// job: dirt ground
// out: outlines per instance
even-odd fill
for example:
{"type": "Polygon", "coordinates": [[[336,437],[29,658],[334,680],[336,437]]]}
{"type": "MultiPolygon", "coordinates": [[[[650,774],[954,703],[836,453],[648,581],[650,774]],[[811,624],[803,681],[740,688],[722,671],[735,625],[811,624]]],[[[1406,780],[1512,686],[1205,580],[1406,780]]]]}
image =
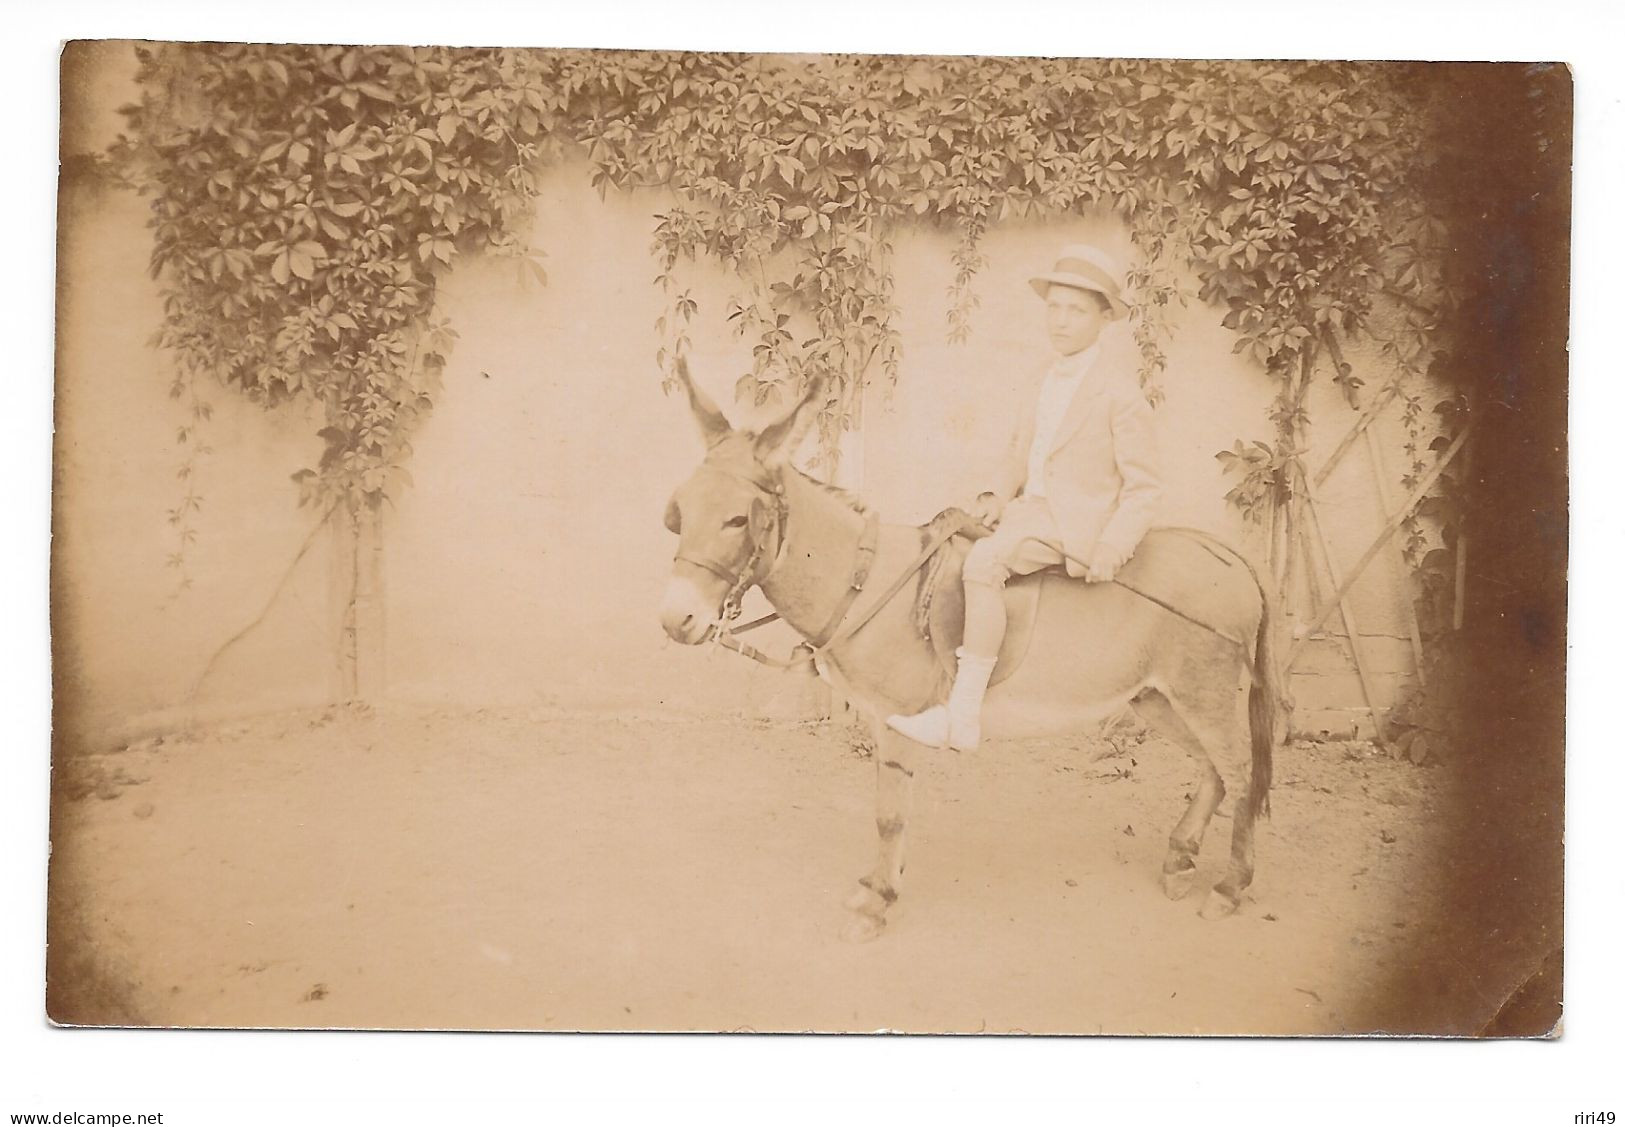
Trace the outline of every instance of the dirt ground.
{"type": "Polygon", "coordinates": [[[52,1013],[58,1020],[167,1025],[659,1030],[895,1030],[1149,1033],[1338,1033],[1373,1029],[1390,979],[1423,949],[1448,768],[1412,766],[1364,743],[1295,743],[1278,755],[1273,817],[1259,831],[1257,880],[1235,918],[1209,923],[1196,915],[1206,886],[1221,875],[1229,838],[1228,802],[1210,831],[1196,894],[1170,903],[1157,886],[1166,837],[1197,774],[1183,754],[1153,738],[985,744],[974,756],[945,753],[919,773],[904,893],[882,938],[864,946],[842,941],[843,900],[874,856],[873,766],[843,727],[536,710],[453,712],[394,707],[290,714],[143,741],[112,753],[72,757],[58,770],[54,828],[52,1013]]]}

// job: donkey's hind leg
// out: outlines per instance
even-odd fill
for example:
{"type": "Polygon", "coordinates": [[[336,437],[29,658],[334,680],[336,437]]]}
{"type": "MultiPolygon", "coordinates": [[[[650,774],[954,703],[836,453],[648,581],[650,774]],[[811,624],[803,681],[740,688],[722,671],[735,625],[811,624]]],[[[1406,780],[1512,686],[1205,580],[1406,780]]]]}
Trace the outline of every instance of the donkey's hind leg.
{"type": "Polygon", "coordinates": [[[1249,797],[1251,786],[1251,749],[1239,666],[1235,667],[1234,678],[1213,678],[1214,661],[1208,663],[1200,676],[1192,676],[1166,696],[1171,709],[1202,748],[1221,780],[1220,794],[1228,793],[1233,801],[1231,852],[1227,873],[1211,891],[1200,913],[1207,919],[1223,918],[1235,912],[1253,876],[1253,830],[1254,812],[1249,797]]]}
{"type": "Polygon", "coordinates": [[[897,899],[905,861],[905,844],[907,821],[911,809],[918,744],[890,730],[884,723],[873,724],[876,746],[876,821],[878,836],[878,854],[874,868],[858,882],[859,886],[847,900],[846,907],[856,914],[842,934],[850,941],[861,942],[878,937],[885,929],[885,913],[897,899]]]}
{"type": "Polygon", "coordinates": [[[1219,919],[1234,913],[1239,906],[1242,893],[1251,883],[1254,873],[1254,838],[1255,814],[1246,791],[1236,796],[1233,822],[1230,866],[1225,876],[1210,892],[1200,914],[1207,919],[1219,919]]]}
{"type": "Polygon", "coordinates": [[[1200,851],[1204,835],[1214,812],[1225,795],[1224,782],[1202,740],[1196,736],[1160,691],[1149,690],[1132,701],[1137,714],[1158,733],[1187,751],[1202,772],[1196,790],[1169,838],[1169,848],[1162,870],[1162,888],[1169,899],[1181,899],[1191,891],[1197,874],[1195,859],[1200,851]]]}

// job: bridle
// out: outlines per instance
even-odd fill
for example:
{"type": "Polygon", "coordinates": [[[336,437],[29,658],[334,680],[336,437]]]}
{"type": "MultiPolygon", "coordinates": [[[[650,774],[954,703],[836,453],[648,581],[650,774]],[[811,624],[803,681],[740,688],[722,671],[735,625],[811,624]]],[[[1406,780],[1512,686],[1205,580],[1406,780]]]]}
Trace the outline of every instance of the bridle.
{"type": "Polygon", "coordinates": [[[702,465],[701,470],[741,481],[759,494],[752,501],[765,500],[769,506],[769,520],[758,532],[752,528],[752,548],[745,561],[737,567],[711,557],[679,551],[673,559],[709,572],[728,584],[718,618],[705,639],[767,665],[788,669],[811,662],[815,654],[854,634],[886,603],[906,578],[923,563],[923,556],[868,613],[848,624],[847,615],[866,586],[878,545],[880,520],[869,512],[856,548],[850,583],[822,628],[796,646],[789,659],[774,658],[737,639],[737,635],[781,619],[776,610],[735,629],[732,625],[741,614],[743,598],[748,589],[764,581],[778,564],[787,540],[788,507],[782,485],[765,483],[755,477],[716,466],[702,465]],[[771,554],[766,549],[770,538],[775,541],[771,554]],[[770,561],[764,569],[762,563],[765,556],[770,561]]]}
{"type": "MultiPolygon", "coordinates": [[[[705,639],[764,664],[787,670],[812,661],[816,654],[851,637],[874,617],[952,536],[978,529],[981,536],[988,532],[963,510],[949,509],[936,520],[918,556],[908,564],[864,614],[848,622],[848,613],[867,583],[878,543],[879,519],[872,513],[866,514],[865,525],[857,546],[849,585],[823,628],[795,647],[789,660],[772,657],[737,639],[737,635],[781,619],[775,611],[734,628],[746,591],[769,577],[785,547],[788,510],[782,485],[765,483],[751,476],[707,464],[701,470],[742,481],[771,503],[770,521],[759,535],[752,533],[752,549],[738,569],[720,561],[679,551],[673,559],[708,571],[728,584],[718,618],[705,639]],[[770,535],[776,540],[768,567],[763,571],[761,564],[770,535]]],[[[1261,679],[1246,643],[1225,630],[1200,619],[1161,598],[1117,577],[1110,582],[1237,646],[1252,681],[1261,679]]],[[[1249,560],[1205,534],[1187,528],[1177,530],[1193,536],[1223,562],[1230,563],[1215,549],[1216,544],[1243,563],[1262,592],[1266,590],[1249,560]]],[[[1038,541],[1071,562],[1087,567],[1086,562],[1064,551],[1058,544],[1038,541]]]]}
{"type": "Polygon", "coordinates": [[[701,471],[720,475],[743,482],[756,492],[753,502],[761,499],[769,504],[770,520],[762,530],[749,529],[753,545],[744,562],[737,567],[709,556],[686,553],[680,549],[674,556],[674,562],[686,563],[715,575],[729,585],[722,601],[719,623],[713,627],[712,634],[724,629],[740,616],[744,596],[749,589],[764,580],[777,564],[784,545],[788,510],[781,486],[767,484],[751,476],[714,466],[702,466],[701,471]],[[770,537],[776,541],[771,554],[766,549],[770,537]],[[765,570],[760,566],[765,556],[771,560],[765,570]]]}

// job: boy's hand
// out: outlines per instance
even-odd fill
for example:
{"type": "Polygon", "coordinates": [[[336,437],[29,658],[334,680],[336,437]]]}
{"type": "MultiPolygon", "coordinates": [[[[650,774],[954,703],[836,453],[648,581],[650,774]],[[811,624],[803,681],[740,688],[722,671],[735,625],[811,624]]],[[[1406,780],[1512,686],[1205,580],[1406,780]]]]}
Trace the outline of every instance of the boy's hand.
{"type": "Polygon", "coordinates": [[[1109,582],[1128,559],[1117,549],[1105,544],[1097,544],[1088,561],[1086,580],[1090,582],[1109,582]]]}
{"type": "Polygon", "coordinates": [[[1004,506],[1002,501],[994,494],[990,492],[984,492],[977,497],[968,510],[971,516],[980,523],[990,528],[998,523],[1004,506]]]}

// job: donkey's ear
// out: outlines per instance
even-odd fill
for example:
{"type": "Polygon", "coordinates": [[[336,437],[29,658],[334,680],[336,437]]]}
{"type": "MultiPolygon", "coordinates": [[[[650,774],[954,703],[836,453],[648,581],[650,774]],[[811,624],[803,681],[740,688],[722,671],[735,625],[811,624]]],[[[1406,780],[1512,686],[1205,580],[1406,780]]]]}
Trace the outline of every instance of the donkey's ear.
{"type": "Polygon", "coordinates": [[[807,388],[798,402],[776,421],[763,428],[755,438],[755,453],[759,460],[772,468],[787,464],[805,427],[813,420],[826,403],[827,380],[819,375],[809,380],[807,388]]]}
{"type": "Polygon", "coordinates": [[[709,396],[695,384],[690,374],[685,357],[678,357],[676,364],[676,374],[686,392],[692,412],[699,427],[703,440],[708,448],[731,432],[731,425],[709,396]]]}

